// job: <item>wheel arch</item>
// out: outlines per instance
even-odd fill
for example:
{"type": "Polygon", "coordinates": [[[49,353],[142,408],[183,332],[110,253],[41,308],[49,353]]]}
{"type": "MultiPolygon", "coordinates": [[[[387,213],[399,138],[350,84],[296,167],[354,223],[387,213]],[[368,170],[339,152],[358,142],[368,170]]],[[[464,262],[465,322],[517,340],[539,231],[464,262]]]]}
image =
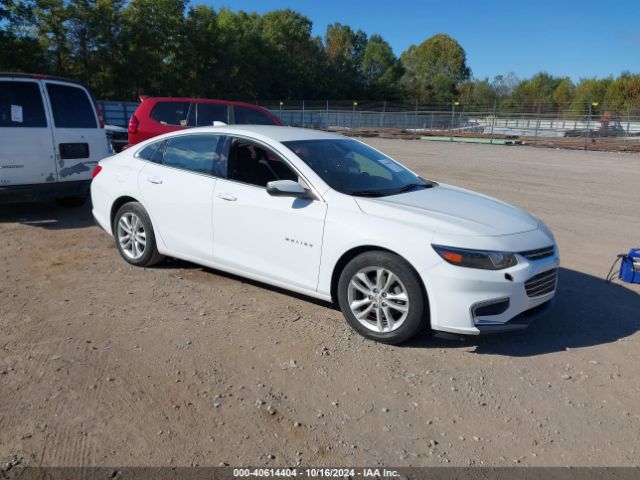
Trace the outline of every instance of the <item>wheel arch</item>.
{"type": "Polygon", "coordinates": [[[139,200],[131,196],[124,195],[117,198],[112,204],[109,218],[112,231],[113,232],[115,217],[116,214],[121,207],[127,203],[135,202],[140,203],[139,200]]]}
{"type": "Polygon", "coordinates": [[[363,253],[374,251],[381,251],[390,253],[399,257],[409,265],[415,273],[422,290],[426,307],[425,311],[427,315],[427,319],[430,325],[430,308],[427,290],[421,277],[413,266],[405,257],[388,248],[374,245],[362,245],[350,249],[343,253],[334,266],[331,277],[330,294],[333,302],[337,303],[337,288],[340,275],[347,264],[355,257],[363,253]]]}

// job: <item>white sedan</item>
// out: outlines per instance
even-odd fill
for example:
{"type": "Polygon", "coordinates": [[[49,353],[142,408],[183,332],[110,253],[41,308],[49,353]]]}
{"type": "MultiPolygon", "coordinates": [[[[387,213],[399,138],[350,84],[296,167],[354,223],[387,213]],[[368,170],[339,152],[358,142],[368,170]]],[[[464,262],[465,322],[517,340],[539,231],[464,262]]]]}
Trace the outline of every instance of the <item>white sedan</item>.
{"type": "Polygon", "coordinates": [[[100,162],[95,170],[91,190],[94,216],[101,227],[113,236],[123,260],[138,266],[151,266],[169,255],[325,300],[337,302],[350,325],[363,336],[383,342],[398,344],[427,329],[458,334],[476,334],[522,328],[550,306],[557,286],[558,254],[553,234],[540,220],[521,210],[481,194],[421,178],[385,154],[361,142],[335,134],[305,129],[265,126],[221,126],[187,130],[156,137],[100,162]]]}

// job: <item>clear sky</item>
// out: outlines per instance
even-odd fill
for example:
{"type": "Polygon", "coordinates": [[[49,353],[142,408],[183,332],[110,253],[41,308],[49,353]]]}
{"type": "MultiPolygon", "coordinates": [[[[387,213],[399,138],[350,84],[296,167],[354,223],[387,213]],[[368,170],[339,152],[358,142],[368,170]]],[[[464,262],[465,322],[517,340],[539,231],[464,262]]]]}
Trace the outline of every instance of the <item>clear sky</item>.
{"type": "Polygon", "coordinates": [[[446,33],[456,39],[467,52],[468,62],[476,79],[489,77],[514,71],[519,78],[525,78],[543,70],[558,76],[568,76],[575,80],[585,77],[617,75],[626,70],[640,74],[640,0],[442,0],[438,1],[382,0],[301,0],[191,0],[191,4],[206,3],[217,9],[223,6],[236,10],[263,13],[267,11],[289,7],[309,17],[313,22],[313,34],[323,36],[328,23],[339,22],[364,31],[368,34],[380,33],[391,45],[398,56],[411,44],[418,44],[435,33],[446,33]]]}

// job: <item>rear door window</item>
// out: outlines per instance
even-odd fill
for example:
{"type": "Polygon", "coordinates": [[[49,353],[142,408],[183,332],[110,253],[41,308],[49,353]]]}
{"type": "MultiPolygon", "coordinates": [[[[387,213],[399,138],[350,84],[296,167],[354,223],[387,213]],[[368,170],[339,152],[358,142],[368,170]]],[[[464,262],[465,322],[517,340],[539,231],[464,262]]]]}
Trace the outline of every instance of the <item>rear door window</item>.
{"type": "Polygon", "coordinates": [[[214,121],[228,123],[228,107],[226,104],[208,103],[197,103],[197,126],[212,126],[214,121]]]}
{"type": "Polygon", "coordinates": [[[273,119],[260,110],[249,107],[237,106],[234,106],[234,122],[237,124],[268,125],[277,125],[273,119]]]}
{"type": "Polygon", "coordinates": [[[0,81],[0,127],[46,127],[47,123],[43,103],[42,97],[39,86],[36,82],[23,81],[0,81]]]}
{"type": "Polygon", "coordinates": [[[226,162],[226,158],[221,158],[220,150],[221,142],[224,136],[207,134],[181,136],[168,140],[164,157],[164,165],[173,167],[198,173],[208,174],[210,175],[217,171],[216,164],[222,161],[226,162]]]}
{"type": "Polygon", "coordinates": [[[156,121],[164,125],[185,126],[189,126],[189,116],[191,104],[190,102],[173,102],[159,101],[153,108],[151,112],[151,117],[156,121]]]}
{"type": "Polygon", "coordinates": [[[137,157],[146,160],[156,163],[162,163],[164,152],[164,146],[166,142],[162,141],[153,143],[149,144],[136,154],[137,157]]]}
{"type": "Polygon", "coordinates": [[[78,87],[66,85],[47,83],[47,90],[52,109],[54,121],[54,125],[58,128],[97,128],[96,114],[91,101],[85,90],[78,87]]]}

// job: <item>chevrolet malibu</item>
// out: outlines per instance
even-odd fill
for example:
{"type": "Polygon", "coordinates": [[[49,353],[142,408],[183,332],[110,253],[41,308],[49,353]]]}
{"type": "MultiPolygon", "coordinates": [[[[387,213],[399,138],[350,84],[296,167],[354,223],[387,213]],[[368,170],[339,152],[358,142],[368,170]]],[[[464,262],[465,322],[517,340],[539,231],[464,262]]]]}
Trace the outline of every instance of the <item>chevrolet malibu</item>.
{"type": "Polygon", "coordinates": [[[553,234],[540,220],[521,210],[490,197],[420,177],[385,154],[361,142],[335,134],[306,129],[247,125],[200,128],[158,136],[98,163],[91,186],[93,214],[100,226],[115,238],[116,246],[125,262],[142,267],[154,265],[168,255],[328,301],[336,301],[350,326],[364,336],[385,343],[404,342],[424,330],[473,335],[524,328],[551,305],[557,286],[558,253],[553,234]]]}

